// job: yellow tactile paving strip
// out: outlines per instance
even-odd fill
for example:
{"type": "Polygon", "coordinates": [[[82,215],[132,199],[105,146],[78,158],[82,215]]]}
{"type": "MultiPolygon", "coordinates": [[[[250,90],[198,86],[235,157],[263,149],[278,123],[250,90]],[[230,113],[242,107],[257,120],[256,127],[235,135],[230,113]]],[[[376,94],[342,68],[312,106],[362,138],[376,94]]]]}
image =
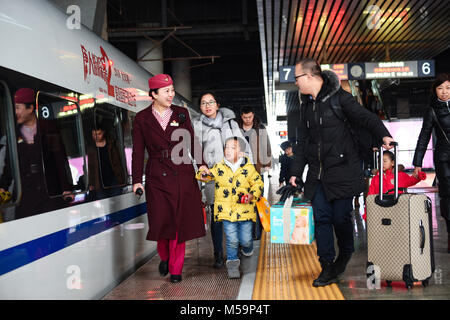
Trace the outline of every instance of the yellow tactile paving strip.
{"type": "Polygon", "coordinates": [[[312,281],[320,275],[321,268],[316,255],[316,244],[308,245],[270,244],[270,233],[263,232],[254,287],[252,299],[257,300],[344,300],[344,297],[336,284],[323,287],[316,288],[312,286],[312,281]]]}

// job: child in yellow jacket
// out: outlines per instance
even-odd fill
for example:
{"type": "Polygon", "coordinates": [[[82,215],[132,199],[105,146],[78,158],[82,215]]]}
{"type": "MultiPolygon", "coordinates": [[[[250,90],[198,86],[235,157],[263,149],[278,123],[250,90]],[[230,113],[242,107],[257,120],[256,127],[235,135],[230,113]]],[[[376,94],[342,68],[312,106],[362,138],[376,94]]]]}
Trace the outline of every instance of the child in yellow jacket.
{"type": "Polygon", "coordinates": [[[215,221],[223,221],[224,230],[226,237],[227,259],[226,263],[228,271],[229,278],[240,278],[238,251],[239,243],[242,248],[242,253],[246,256],[252,256],[253,250],[252,227],[257,218],[257,213],[255,204],[262,194],[264,185],[261,177],[253,165],[248,158],[243,156],[242,150],[245,150],[245,143],[241,138],[235,137],[226,139],[224,153],[224,159],[220,162],[216,163],[212,169],[197,172],[196,178],[204,182],[215,181],[215,190],[214,217],[215,221]]]}

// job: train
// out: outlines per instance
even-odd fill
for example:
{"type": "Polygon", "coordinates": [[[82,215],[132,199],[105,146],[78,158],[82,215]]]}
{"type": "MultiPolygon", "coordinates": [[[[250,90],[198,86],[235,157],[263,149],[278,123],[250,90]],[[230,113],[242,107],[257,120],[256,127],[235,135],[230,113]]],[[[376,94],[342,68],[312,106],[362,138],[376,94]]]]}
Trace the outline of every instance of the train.
{"type": "MultiPolygon", "coordinates": [[[[131,178],[132,125],[135,114],[149,106],[148,81],[152,74],[107,42],[82,25],[78,28],[71,28],[67,22],[70,17],[47,0],[0,0],[0,38],[2,42],[0,53],[0,174],[10,170],[12,183],[4,187],[11,196],[0,203],[0,299],[100,299],[135,271],[156,253],[156,243],[145,240],[148,227],[145,196],[139,197],[132,193],[131,178]],[[36,112],[39,123],[50,123],[57,129],[63,149],[65,173],[71,186],[71,198],[64,198],[66,193],[51,191],[47,179],[45,184],[50,202],[63,200],[63,204],[55,210],[45,210],[17,218],[17,210],[26,199],[22,193],[25,187],[19,165],[21,157],[32,155],[18,155],[18,146],[22,142],[17,133],[14,94],[19,88],[32,88],[36,93],[36,112]],[[114,137],[119,156],[118,161],[125,180],[116,183],[98,193],[90,180],[89,147],[92,143],[91,129],[95,129],[99,122],[107,128],[108,134],[114,137]]],[[[191,117],[198,116],[198,108],[177,92],[173,103],[187,108],[191,117]]],[[[57,169],[42,160],[43,171],[46,178],[57,169]]],[[[41,149],[43,158],[48,150],[41,149]]],[[[36,136],[45,132],[42,127],[36,136]]]]}

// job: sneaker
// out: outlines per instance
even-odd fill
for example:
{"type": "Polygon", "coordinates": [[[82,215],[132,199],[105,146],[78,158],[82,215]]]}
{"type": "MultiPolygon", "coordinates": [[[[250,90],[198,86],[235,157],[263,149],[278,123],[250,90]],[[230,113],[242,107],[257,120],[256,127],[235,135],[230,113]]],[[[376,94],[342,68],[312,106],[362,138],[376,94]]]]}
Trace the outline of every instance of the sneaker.
{"type": "Polygon", "coordinates": [[[240,270],[239,272],[240,260],[238,259],[234,260],[227,260],[226,263],[228,273],[228,277],[231,279],[241,278],[240,277],[240,270]]]}
{"type": "Polygon", "coordinates": [[[316,287],[320,287],[332,284],[332,283],[336,283],[339,281],[338,280],[334,271],[333,262],[331,261],[326,261],[328,262],[321,263],[322,267],[322,270],[318,278],[313,281],[313,286],[316,287]]]}

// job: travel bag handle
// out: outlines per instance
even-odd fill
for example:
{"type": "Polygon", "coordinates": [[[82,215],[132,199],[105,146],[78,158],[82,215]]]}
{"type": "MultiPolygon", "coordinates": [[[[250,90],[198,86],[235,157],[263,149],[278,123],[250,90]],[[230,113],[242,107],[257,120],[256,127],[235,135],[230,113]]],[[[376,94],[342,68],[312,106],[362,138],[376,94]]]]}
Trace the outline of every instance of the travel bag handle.
{"type": "Polygon", "coordinates": [[[379,153],[379,194],[376,196],[375,201],[377,204],[383,207],[390,207],[396,204],[398,200],[398,167],[397,163],[398,153],[397,146],[398,148],[398,142],[391,142],[390,145],[394,147],[395,163],[394,170],[394,187],[395,193],[393,199],[391,195],[384,195],[383,192],[383,146],[379,147],[380,152],[379,153]]]}
{"type": "MultiPolygon", "coordinates": [[[[398,197],[398,168],[397,161],[398,149],[397,151],[398,143],[396,142],[392,142],[389,144],[394,146],[394,155],[395,159],[394,172],[394,181],[395,199],[399,198],[398,197]]],[[[383,154],[382,149],[383,151],[383,146],[381,146],[379,150],[380,150],[379,155],[379,190],[380,200],[383,200],[383,154]]]]}

